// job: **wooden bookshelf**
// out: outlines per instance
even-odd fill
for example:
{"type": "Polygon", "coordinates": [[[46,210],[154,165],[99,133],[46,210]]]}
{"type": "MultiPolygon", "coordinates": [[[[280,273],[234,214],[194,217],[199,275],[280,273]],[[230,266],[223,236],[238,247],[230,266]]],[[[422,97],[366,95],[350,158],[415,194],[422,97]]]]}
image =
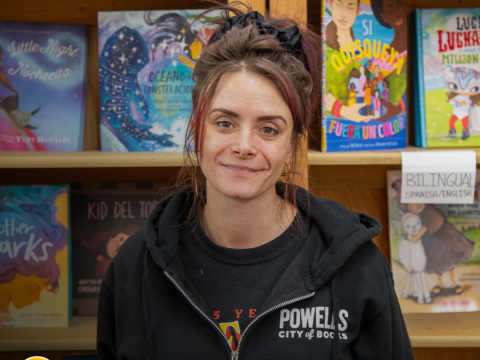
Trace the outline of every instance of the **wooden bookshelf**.
{"type": "MultiPolygon", "coordinates": [[[[0,351],[49,351],[72,350],[96,350],[96,317],[73,317],[68,328],[34,328],[0,329],[0,351]]],[[[405,318],[412,346],[421,348],[426,347],[436,348],[475,347],[480,348],[480,312],[472,313],[430,314],[406,314],[405,318]]]]}
{"type": "MultiPolygon", "coordinates": [[[[183,163],[183,153],[119,153],[103,152],[95,150],[77,152],[0,152],[0,169],[79,168],[104,168],[181,167],[183,163]]],[[[314,150],[308,150],[308,165],[401,165],[401,151],[427,151],[448,150],[455,151],[464,149],[423,149],[411,146],[405,149],[388,151],[333,153],[324,153],[314,150]]],[[[478,165],[480,162],[480,148],[473,149],[476,153],[478,165]]]]}

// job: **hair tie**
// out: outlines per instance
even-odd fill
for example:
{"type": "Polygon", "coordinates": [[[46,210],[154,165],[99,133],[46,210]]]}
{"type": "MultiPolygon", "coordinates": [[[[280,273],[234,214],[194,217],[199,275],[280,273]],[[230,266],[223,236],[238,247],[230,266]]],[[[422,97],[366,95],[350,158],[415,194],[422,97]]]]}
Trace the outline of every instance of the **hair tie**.
{"type": "Polygon", "coordinates": [[[216,31],[214,38],[214,42],[219,40],[234,27],[244,28],[251,24],[256,24],[260,35],[272,35],[279,43],[281,47],[289,51],[294,57],[302,62],[307,70],[308,72],[308,63],[302,47],[302,35],[296,25],[292,25],[289,29],[279,28],[274,23],[265,22],[264,16],[256,11],[254,11],[249,13],[228,18],[222,28],[216,31]]]}

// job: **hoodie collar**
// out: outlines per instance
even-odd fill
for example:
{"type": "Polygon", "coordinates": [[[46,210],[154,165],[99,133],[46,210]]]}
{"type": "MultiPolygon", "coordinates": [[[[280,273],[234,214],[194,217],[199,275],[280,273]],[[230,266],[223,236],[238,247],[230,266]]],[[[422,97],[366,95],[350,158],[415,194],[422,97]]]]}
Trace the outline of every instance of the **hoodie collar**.
{"type": "MultiPolygon", "coordinates": [[[[367,215],[350,211],[338,203],[328,199],[317,198],[312,194],[302,188],[298,188],[297,195],[297,206],[307,215],[308,231],[306,245],[302,252],[301,264],[303,280],[301,285],[309,291],[313,291],[319,288],[333,277],[336,272],[346,263],[358,247],[380,233],[382,228],[380,223],[375,219],[367,215]]],[[[178,240],[181,228],[185,226],[185,213],[190,209],[191,193],[186,191],[179,191],[162,200],[150,214],[144,229],[148,250],[157,265],[170,272],[175,272],[177,262],[178,240]]],[[[281,197],[283,193],[281,185],[277,190],[281,197]]]]}

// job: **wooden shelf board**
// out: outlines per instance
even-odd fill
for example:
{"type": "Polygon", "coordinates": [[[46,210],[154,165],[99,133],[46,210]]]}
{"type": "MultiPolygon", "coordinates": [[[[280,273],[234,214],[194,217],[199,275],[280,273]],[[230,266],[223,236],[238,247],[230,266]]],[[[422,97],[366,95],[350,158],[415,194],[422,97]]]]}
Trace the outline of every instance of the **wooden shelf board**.
{"type": "MultiPolygon", "coordinates": [[[[26,351],[69,350],[96,350],[96,317],[73,317],[68,328],[36,328],[0,329],[0,351],[26,351]]],[[[434,348],[445,347],[480,347],[480,312],[468,313],[428,314],[405,314],[405,320],[413,347],[430,347],[434,348]]]]}
{"type": "Polygon", "coordinates": [[[370,151],[348,152],[329,153],[313,150],[309,150],[308,155],[308,159],[309,165],[401,165],[401,151],[442,151],[474,150],[476,153],[477,164],[480,164],[480,148],[444,148],[426,149],[410,146],[405,149],[401,149],[380,151],[370,151]]]}
{"type": "Polygon", "coordinates": [[[6,328],[0,329],[0,351],[35,351],[58,350],[96,350],[96,335],[97,331],[96,327],[97,321],[97,317],[73,317],[68,328],[6,328]]]}
{"type": "Polygon", "coordinates": [[[139,153],[133,152],[121,153],[94,151],[82,151],[80,152],[8,152],[0,153],[0,168],[103,168],[146,167],[174,167],[183,165],[183,153],[139,153]]]}
{"type": "MultiPolygon", "coordinates": [[[[178,167],[183,165],[183,153],[143,153],[133,152],[123,153],[103,152],[96,150],[75,152],[0,152],[0,168],[108,168],[143,167],[178,167]]],[[[401,151],[424,150],[413,146],[406,149],[385,151],[365,152],[324,153],[314,150],[308,150],[308,165],[401,165],[401,151]]],[[[477,156],[477,163],[480,163],[480,148],[474,149],[477,156]]],[[[429,149],[424,151],[448,150],[446,149],[429,149]]],[[[462,149],[448,149],[453,151],[462,149]]]]}

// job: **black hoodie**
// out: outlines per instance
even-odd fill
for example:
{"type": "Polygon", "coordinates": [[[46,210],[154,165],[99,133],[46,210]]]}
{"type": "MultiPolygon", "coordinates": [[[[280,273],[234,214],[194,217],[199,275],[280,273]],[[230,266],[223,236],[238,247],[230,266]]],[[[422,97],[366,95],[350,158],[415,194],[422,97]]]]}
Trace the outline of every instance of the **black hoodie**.
{"type": "Polygon", "coordinates": [[[122,247],[108,268],[101,287],[98,314],[97,348],[100,359],[197,359],[201,360],[230,359],[372,359],[385,360],[415,359],[395,293],[391,270],[385,257],[370,239],[382,231],[379,222],[367,215],[352,212],[334,201],[317,198],[301,188],[297,194],[298,207],[309,216],[308,236],[302,249],[285,271],[256,317],[243,332],[236,351],[232,351],[227,339],[202,300],[187,282],[177,250],[182,225],[179,220],[188,198],[186,193],[178,192],[161,201],[150,215],[144,228],[129,238],[122,247]]]}

